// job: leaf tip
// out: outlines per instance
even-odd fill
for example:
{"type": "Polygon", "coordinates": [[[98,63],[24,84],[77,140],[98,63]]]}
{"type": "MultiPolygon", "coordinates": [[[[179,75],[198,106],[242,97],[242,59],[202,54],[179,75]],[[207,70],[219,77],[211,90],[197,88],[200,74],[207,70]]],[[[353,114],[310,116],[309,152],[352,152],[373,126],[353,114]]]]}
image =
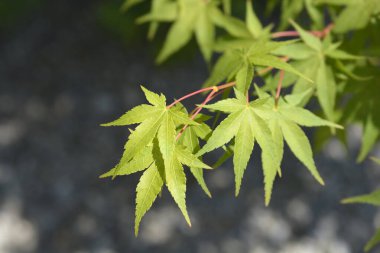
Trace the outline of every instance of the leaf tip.
{"type": "Polygon", "coordinates": [[[269,194],[264,194],[266,195],[265,198],[265,207],[268,207],[270,203],[271,199],[271,195],[269,194]]]}
{"type": "Polygon", "coordinates": [[[143,92],[147,91],[147,89],[142,85],[140,85],[140,87],[143,92]]]}
{"type": "Polygon", "coordinates": [[[134,233],[136,239],[138,237],[139,229],[138,227],[135,227],[135,232],[134,233]]]}
{"type": "Polygon", "coordinates": [[[190,228],[192,227],[192,224],[189,217],[187,217],[186,220],[187,223],[190,228]]]}
{"type": "Polygon", "coordinates": [[[240,190],[236,188],[235,191],[235,198],[237,198],[239,194],[240,190]]]}

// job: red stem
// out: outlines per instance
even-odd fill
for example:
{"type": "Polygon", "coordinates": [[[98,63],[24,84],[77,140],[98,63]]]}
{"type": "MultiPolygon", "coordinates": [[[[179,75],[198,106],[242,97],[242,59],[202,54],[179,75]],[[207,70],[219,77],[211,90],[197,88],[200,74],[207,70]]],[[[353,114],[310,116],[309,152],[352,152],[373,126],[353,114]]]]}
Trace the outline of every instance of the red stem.
{"type": "Polygon", "coordinates": [[[198,94],[201,93],[205,92],[206,91],[212,90],[215,88],[213,87],[206,87],[208,88],[204,88],[191,93],[184,96],[179,99],[174,101],[173,103],[166,107],[169,109],[175,105],[176,104],[188,98],[198,94]]]}
{"type": "Polygon", "coordinates": [[[290,37],[298,37],[299,35],[300,34],[296,31],[284,31],[280,32],[277,32],[272,34],[271,37],[274,38],[290,37]]]}
{"type": "MultiPolygon", "coordinates": [[[[200,113],[203,108],[204,104],[205,105],[217,96],[222,93],[224,89],[234,86],[236,83],[237,82],[231,82],[220,86],[216,86],[212,87],[213,89],[202,103],[198,106],[195,109],[191,114],[191,120],[194,120],[196,116],[200,113]]],[[[190,125],[185,125],[178,134],[176,138],[177,141],[183,133],[187,128],[190,125]]]]}
{"type": "Polygon", "coordinates": [[[167,106],[167,109],[169,109],[178,103],[188,98],[201,93],[212,90],[215,91],[214,93],[220,90],[222,90],[233,86],[237,83],[235,82],[231,82],[229,83],[228,83],[218,86],[209,87],[198,90],[184,96],[177,100],[176,100],[171,104],[167,106]]]}
{"type": "Polygon", "coordinates": [[[282,86],[283,81],[284,77],[284,70],[281,70],[280,73],[279,81],[278,83],[275,99],[275,106],[277,109],[279,99],[280,97],[282,86]]]}
{"type": "MultiPolygon", "coordinates": [[[[280,32],[277,32],[272,34],[272,38],[292,37],[298,37],[301,35],[296,31],[284,31],[280,32]]],[[[310,33],[317,37],[322,38],[328,35],[331,31],[334,25],[335,24],[329,24],[329,25],[325,27],[322,31],[310,31],[310,33]]]]}
{"type": "MultiPolygon", "coordinates": [[[[203,108],[203,106],[207,104],[213,97],[213,95],[218,91],[214,90],[213,91],[209,93],[209,94],[206,98],[202,103],[200,106],[198,106],[190,118],[192,121],[198,115],[203,108]]],[[[183,133],[187,128],[190,125],[186,124],[181,130],[178,134],[176,138],[177,141],[183,133]]]]}

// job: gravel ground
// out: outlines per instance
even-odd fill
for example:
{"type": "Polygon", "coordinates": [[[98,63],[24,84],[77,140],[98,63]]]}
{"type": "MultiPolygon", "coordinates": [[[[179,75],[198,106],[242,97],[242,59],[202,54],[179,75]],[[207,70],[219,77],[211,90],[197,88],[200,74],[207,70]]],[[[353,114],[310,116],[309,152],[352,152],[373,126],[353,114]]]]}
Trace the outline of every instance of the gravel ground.
{"type": "Polygon", "coordinates": [[[280,252],[285,253],[341,253],[358,252],[380,222],[380,215],[375,208],[360,205],[344,206],[338,203],[344,197],[364,193],[376,188],[380,177],[380,170],[370,163],[358,166],[354,160],[358,148],[360,129],[351,128],[348,153],[335,141],[330,142],[322,153],[316,155],[316,162],[326,182],[326,187],[320,187],[289,151],[285,151],[284,176],[276,181],[271,207],[264,208],[261,166],[256,152],[247,170],[239,198],[235,198],[231,162],[205,176],[214,197],[209,200],[189,174],[187,200],[193,227],[189,229],[166,189],[143,221],[140,236],[135,239],[133,232],[135,187],[139,177],[132,176],[111,181],[98,179],[98,175],[114,165],[120,156],[128,131],[122,128],[101,128],[98,124],[115,118],[133,106],[144,101],[138,86],[142,84],[155,91],[162,91],[172,99],[197,88],[207,75],[206,69],[199,57],[190,61],[156,68],[146,42],[128,48],[113,39],[97,25],[91,7],[91,1],[84,1],[73,10],[76,1],[49,2],[48,7],[35,15],[29,22],[18,27],[13,32],[0,34],[0,252],[8,253],[49,252],[59,253],[74,252],[80,253],[153,252],[241,253],[245,252],[262,253],[280,252]]]}

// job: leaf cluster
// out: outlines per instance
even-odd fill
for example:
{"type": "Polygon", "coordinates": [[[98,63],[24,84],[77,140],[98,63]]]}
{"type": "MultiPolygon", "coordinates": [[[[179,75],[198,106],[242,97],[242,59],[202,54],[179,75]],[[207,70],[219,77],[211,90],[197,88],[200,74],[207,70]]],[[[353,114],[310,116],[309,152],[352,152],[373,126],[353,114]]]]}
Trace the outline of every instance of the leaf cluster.
{"type": "MultiPolygon", "coordinates": [[[[380,138],[380,117],[378,111],[380,104],[380,47],[379,23],[380,4],[379,0],[276,0],[268,1],[267,10],[268,14],[278,6],[282,9],[279,24],[263,25],[255,13],[251,0],[246,0],[245,18],[241,19],[231,15],[234,6],[230,0],[151,0],[150,12],[137,19],[137,23],[149,23],[148,37],[153,39],[161,23],[171,24],[163,46],[157,58],[157,63],[162,63],[186,45],[194,37],[206,62],[213,67],[201,90],[182,98],[205,92],[210,92],[205,101],[190,113],[177,101],[167,105],[166,97],[142,88],[149,103],[135,107],[116,120],[103,126],[121,126],[138,125],[132,128],[120,162],[102,177],[114,177],[143,172],[137,187],[135,231],[137,235],[141,220],[165,185],[190,226],[190,220],[186,206],[186,166],[207,195],[212,196],[204,178],[204,169],[216,168],[232,155],[235,184],[235,196],[239,194],[245,173],[254,150],[260,148],[265,192],[265,204],[269,204],[276,179],[282,176],[284,145],[288,146],[294,155],[320,184],[324,182],[313,159],[313,150],[303,127],[318,127],[319,143],[336,134],[344,141],[344,131],[336,131],[344,126],[358,123],[363,126],[362,146],[357,160],[363,162],[380,138]],[[224,149],[225,153],[212,167],[204,163],[203,156],[216,149],[224,149]],[[213,128],[205,122],[210,118],[198,113],[205,108],[215,117],[213,128]],[[293,21],[308,16],[311,22],[308,28],[293,21]],[[223,98],[210,105],[209,102],[223,92],[223,98]],[[293,27],[295,31],[282,31],[288,27],[293,27]],[[326,24],[325,20],[333,20],[331,25],[326,24]],[[347,31],[355,31],[353,35],[347,31]]],[[[145,0],[127,0],[122,8],[126,10],[145,0]]],[[[373,195],[346,201],[371,201],[373,195]]]]}
{"type": "Polygon", "coordinates": [[[187,114],[177,107],[168,108],[165,96],[156,94],[142,87],[146,97],[151,105],[146,104],[138,106],[132,109],[115,121],[102,125],[105,126],[124,126],[128,125],[139,124],[131,133],[124,147],[124,153],[119,163],[112,169],[100,177],[113,177],[135,173],[140,171],[144,171],[136,190],[137,194],[136,199],[136,208],[135,233],[138,234],[139,226],[141,220],[144,215],[150,208],[165,184],[184,216],[190,226],[190,219],[187,212],[185,199],[186,187],[186,178],[183,165],[190,167],[193,174],[203,188],[208,192],[203,179],[203,168],[210,169],[210,167],[198,159],[193,153],[193,146],[187,145],[189,141],[193,141],[195,146],[199,135],[203,138],[209,129],[200,123],[190,119],[187,114]],[[189,137],[187,141],[177,142],[176,138],[178,127],[188,124],[194,127],[192,129],[195,133],[195,137],[189,137]]]}

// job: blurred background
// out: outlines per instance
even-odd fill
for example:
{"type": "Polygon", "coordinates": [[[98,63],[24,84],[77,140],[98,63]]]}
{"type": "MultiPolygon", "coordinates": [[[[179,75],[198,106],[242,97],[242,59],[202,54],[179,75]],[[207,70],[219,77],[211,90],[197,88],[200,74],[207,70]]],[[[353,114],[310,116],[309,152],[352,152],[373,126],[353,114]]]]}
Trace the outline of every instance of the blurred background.
{"type": "MultiPolygon", "coordinates": [[[[377,187],[380,177],[380,170],[370,162],[359,165],[355,163],[361,132],[360,128],[350,128],[348,151],[336,140],[330,141],[316,157],[316,163],[326,182],[326,187],[320,187],[290,152],[286,150],[283,165],[283,178],[276,180],[271,206],[264,208],[262,176],[257,150],[246,172],[240,196],[235,199],[232,163],[228,162],[213,172],[205,175],[213,196],[212,200],[207,198],[189,173],[188,178],[187,203],[193,226],[189,229],[166,189],[143,220],[139,238],[133,237],[135,189],[139,175],[118,178],[114,181],[99,179],[99,175],[111,168],[118,161],[128,134],[127,128],[101,128],[98,124],[110,121],[144,100],[138,85],[144,84],[149,89],[166,94],[171,100],[198,88],[208,75],[208,69],[194,42],[162,66],[154,66],[154,59],[166,33],[167,27],[162,28],[156,41],[150,44],[145,38],[147,27],[134,25],[134,18],[145,12],[148,6],[143,5],[126,14],[119,11],[120,1],[80,0],[53,1],[43,0],[0,0],[0,253],[72,253],[163,252],[228,253],[269,253],[273,252],[292,253],[338,253],[361,252],[364,244],[380,223],[380,212],[375,208],[363,205],[340,205],[340,200],[345,197],[369,192],[377,187]]],[[[257,1],[258,10],[262,10],[264,1],[257,1]]]]}

